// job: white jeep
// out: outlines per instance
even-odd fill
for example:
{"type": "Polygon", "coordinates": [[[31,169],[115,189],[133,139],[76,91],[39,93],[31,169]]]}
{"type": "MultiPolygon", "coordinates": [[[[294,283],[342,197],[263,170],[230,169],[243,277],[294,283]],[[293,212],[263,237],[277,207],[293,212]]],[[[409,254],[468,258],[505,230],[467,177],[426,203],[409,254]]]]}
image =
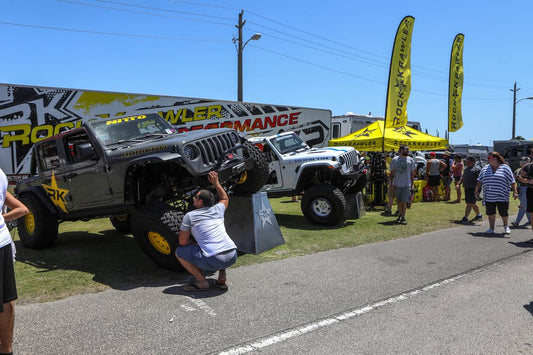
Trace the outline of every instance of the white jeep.
{"type": "Polygon", "coordinates": [[[301,208],[305,217],[313,224],[328,226],[336,225],[344,221],[347,208],[346,203],[346,194],[356,194],[364,188],[368,180],[364,162],[358,151],[351,147],[333,147],[311,148],[296,134],[292,132],[286,132],[274,136],[249,138],[249,141],[257,145],[266,156],[269,163],[269,176],[261,191],[265,191],[271,197],[302,195],[301,208]]]}

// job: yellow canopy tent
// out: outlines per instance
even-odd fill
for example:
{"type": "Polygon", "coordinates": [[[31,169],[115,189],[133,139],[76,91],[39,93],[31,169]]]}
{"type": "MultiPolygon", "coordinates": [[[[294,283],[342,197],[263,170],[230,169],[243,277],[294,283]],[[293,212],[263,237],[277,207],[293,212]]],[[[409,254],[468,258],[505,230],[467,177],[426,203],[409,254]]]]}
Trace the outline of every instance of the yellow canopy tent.
{"type": "MultiPolygon", "coordinates": [[[[423,133],[408,126],[393,128],[387,128],[385,136],[385,151],[396,150],[402,145],[407,145],[412,150],[428,150],[447,149],[449,146],[447,139],[433,136],[423,133]]],[[[360,151],[381,151],[383,143],[383,133],[384,121],[375,121],[375,122],[360,130],[340,138],[330,140],[328,146],[351,146],[360,151]]]]}

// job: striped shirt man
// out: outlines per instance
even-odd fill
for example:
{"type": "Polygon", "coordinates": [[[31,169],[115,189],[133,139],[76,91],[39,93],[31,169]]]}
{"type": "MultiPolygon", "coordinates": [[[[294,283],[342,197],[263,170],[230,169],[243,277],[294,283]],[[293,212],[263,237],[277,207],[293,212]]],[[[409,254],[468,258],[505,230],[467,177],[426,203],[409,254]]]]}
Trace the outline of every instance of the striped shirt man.
{"type": "Polygon", "coordinates": [[[492,166],[488,163],[481,171],[477,180],[483,184],[483,197],[486,202],[508,202],[510,194],[511,184],[515,182],[514,174],[509,166],[505,164],[500,164],[496,171],[493,171],[492,166]]]}

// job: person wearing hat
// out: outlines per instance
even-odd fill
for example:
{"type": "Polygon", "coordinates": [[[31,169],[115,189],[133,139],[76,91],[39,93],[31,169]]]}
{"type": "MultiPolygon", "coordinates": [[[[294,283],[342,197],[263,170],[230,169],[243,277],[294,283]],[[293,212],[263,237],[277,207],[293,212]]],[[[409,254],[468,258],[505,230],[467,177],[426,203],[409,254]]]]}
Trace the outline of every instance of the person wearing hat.
{"type": "Polygon", "coordinates": [[[450,189],[450,187],[452,179],[452,170],[451,168],[453,164],[453,159],[449,158],[451,157],[451,153],[450,152],[446,150],[443,154],[443,161],[446,165],[445,169],[441,171],[442,178],[444,190],[445,190],[445,194],[444,201],[446,201],[450,200],[451,187],[450,189]]]}
{"type": "Polygon", "coordinates": [[[472,221],[477,221],[482,219],[482,215],[478,206],[476,205],[475,188],[479,174],[481,170],[479,166],[475,164],[475,158],[472,156],[467,156],[465,160],[466,167],[457,185],[459,186],[463,185],[464,190],[465,194],[465,202],[466,204],[464,217],[462,218],[461,223],[468,223],[470,213],[473,209],[476,214],[472,221]]]}
{"type": "Polygon", "coordinates": [[[440,184],[440,174],[446,167],[445,163],[438,159],[436,159],[436,155],[435,151],[430,153],[430,158],[427,162],[426,175],[427,180],[427,184],[430,188],[432,192],[432,201],[440,200],[439,195],[438,188],[440,184]]]}
{"type": "Polygon", "coordinates": [[[527,190],[528,184],[520,181],[519,177],[522,170],[526,165],[530,163],[530,157],[524,156],[519,159],[520,167],[515,170],[515,178],[518,182],[519,201],[520,201],[518,214],[517,215],[515,221],[511,222],[511,224],[514,228],[519,227],[521,221],[524,215],[526,215],[528,221],[526,225],[531,225],[531,217],[529,213],[526,213],[527,201],[527,190]]]}

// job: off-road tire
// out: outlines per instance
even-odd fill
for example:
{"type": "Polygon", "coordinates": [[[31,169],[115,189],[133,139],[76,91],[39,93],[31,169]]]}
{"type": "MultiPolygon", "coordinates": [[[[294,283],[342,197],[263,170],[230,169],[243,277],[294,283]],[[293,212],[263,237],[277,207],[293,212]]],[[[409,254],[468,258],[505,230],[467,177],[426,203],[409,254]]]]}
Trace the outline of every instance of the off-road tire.
{"type": "Polygon", "coordinates": [[[115,229],[119,232],[124,233],[131,233],[131,215],[124,215],[122,216],[110,217],[110,221],[115,229]]]}
{"type": "Polygon", "coordinates": [[[133,213],[131,220],[131,226],[135,240],[142,251],[158,265],[164,268],[172,270],[183,270],[182,266],[176,258],[174,253],[178,245],[179,237],[179,230],[184,214],[180,211],[165,203],[161,202],[157,202],[142,207],[133,213]]]}
{"type": "Polygon", "coordinates": [[[58,233],[58,221],[57,216],[49,211],[49,210],[36,195],[29,193],[20,197],[20,201],[29,209],[29,213],[26,216],[19,218],[17,224],[19,237],[23,245],[26,247],[34,249],[42,249],[53,245],[57,239],[58,233]]]}
{"type": "Polygon", "coordinates": [[[304,192],[301,204],[301,209],[304,216],[313,224],[325,226],[333,226],[338,224],[345,220],[346,202],[345,198],[341,190],[329,184],[323,183],[312,186],[304,192]]]}
{"type": "Polygon", "coordinates": [[[253,194],[260,190],[266,182],[269,176],[269,165],[266,157],[255,145],[247,141],[243,144],[246,157],[251,157],[254,161],[255,165],[252,169],[246,172],[247,177],[244,182],[235,184],[232,191],[236,194],[253,194]]]}

